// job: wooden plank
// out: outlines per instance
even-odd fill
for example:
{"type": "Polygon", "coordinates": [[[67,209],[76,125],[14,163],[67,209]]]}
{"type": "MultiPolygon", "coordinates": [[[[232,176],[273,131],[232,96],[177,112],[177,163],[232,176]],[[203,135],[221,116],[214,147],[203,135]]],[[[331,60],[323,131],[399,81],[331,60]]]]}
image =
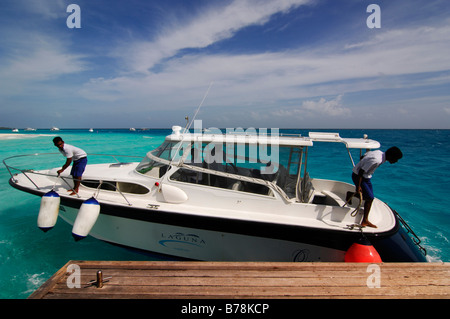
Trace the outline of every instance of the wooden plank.
{"type": "MultiPolygon", "coordinates": [[[[339,277],[344,278],[367,277],[367,268],[362,268],[357,270],[339,271],[335,270],[313,271],[308,270],[274,271],[267,271],[263,270],[257,271],[252,270],[250,271],[244,269],[240,270],[224,270],[222,271],[209,269],[205,270],[201,269],[189,270],[146,270],[142,269],[138,270],[127,270],[107,269],[101,268],[105,274],[109,276],[118,277],[122,276],[142,278],[151,277],[226,277],[239,278],[243,277],[248,278],[318,278],[339,277]]],[[[386,268],[382,267],[383,273],[383,277],[393,277],[397,278],[401,277],[406,279],[423,277],[430,278],[436,277],[441,278],[448,274],[448,271],[442,270],[431,270],[409,269],[392,271],[386,268]]],[[[95,276],[96,272],[100,267],[93,269],[83,269],[82,275],[86,277],[95,276]]]]}
{"type": "MultiPolygon", "coordinates": [[[[327,276],[314,276],[296,277],[287,275],[284,277],[258,277],[254,275],[246,277],[242,274],[241,276],[213,276],[209,275],[205,276],[198,274],[194,276],[162,276],[158,275],[152,276],[131,276],[128,274],[120,274],[104,271],[104,277],[112,276],[107,285],[119,285],[136,286],[140,285],[159,286],[181,285],[198,286],[235,286],[245,284],[246,286],[253,287],[262,286],[260,287],[279,286],[283,287],[300,286],[315,286],[322,285],[326,282],[329,286],[338,286],[342,287],[360,285],[366,285],[368,273],[342,276],[336,276],[336,274],[331,274],[327,276]]],[[[407,277],[395,275],[385,275],[381,274],[381,280],[384,286],[390,286],[407,285],[411,286],[420,285],[426,281],[427,285],[450,285],[450,278],[439,276],[426,276],[422,275],[411,277],[407,277]]],[[[81,282],[86,283],[96,278],[95,272],[88,276],[82,275],[81,282]]],[[[61,285],[66,287],[66,283],[62,282],[61,285]]]]}
{"type": "Polygon", "coordinates": [[[60,269],[49,279],[35,291],[28,297],[31,299],[41,299],[45,297],[53,288],[56,285],[60,282],[62,278],[64,278],[66,274],[66,270],[71,261],[70,261],[60,269]]]}
{"type": "Polygon", "coordinates": [[[70,261],[33,294],[29,298],[72,298],[156,298],[160,299],[193,298],[357,298],[450,298],[450,263],[378,263],[380,288],[369,288],[367,282],[372,272],[367,270],[370,264],[352,263],[312,263],[228,262],[163,262],[101,261],[70,261]],[[66,270],[71,263],[81,267],[80,278],[81,287],[69,289],[67,282],[70,275],[66,270]],[[90,281],[95,279],[97,270],[102,270],[104,278],[113,277],[101,288],[85,285],[90,281]]]}
{"type": "Polygon", "coordinates": [[[401,289],[369,289],[366,287],[353,287],[349,289],[326,287],[293,287],[288,289],[281,287],[272,287],[265,289],[250,287],[218,287],[204,286],[196,288],[189,286],[167,286],[163,288],[151,289],[147,286],[134,286],[132,290],[122,286],[108,286],[101,289],[92,288],[88,291],[82,290],[60,291],[56,290],[49,294],[47,298],[120,298],[145,298],[173,299],[178,298],[239,298],[431,298],[444,298],[448,298],[448,289],[441,287],[425,287],[421,289],[409,287],[405,287],[401,289]]]}

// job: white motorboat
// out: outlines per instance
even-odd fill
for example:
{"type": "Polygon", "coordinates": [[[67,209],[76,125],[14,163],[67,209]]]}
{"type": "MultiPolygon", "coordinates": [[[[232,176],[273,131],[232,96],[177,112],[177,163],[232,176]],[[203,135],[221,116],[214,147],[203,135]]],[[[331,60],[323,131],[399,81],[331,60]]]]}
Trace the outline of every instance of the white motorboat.
{"type": "MultiPolygon", "coordinates": [[[[149,153],[140,161],[119,162],[87,165],[78,194],[70,197],[67,191],[74,184],[69,175],[56,176],[59,167],[48,170],[22,170],[9,163],[20,156],[9,157],[3,161],[11,175],[9,184],[17,189],[43,197],[39,215],[47,214],[43,196],[53,191],[58,200],[60,218],[75,226],[73,232],[77,240],[89,235],[107,242],[136,249],[191,259],[215,261],[343,261],[347,250],[363,236],[367,238],[385,262],[405,261],[420,262],[426,261],[426,252],[420,245],[420,240],[402,218],[385,203],[378,199],[374,200],[369,219],[377,228],[359,226],[364,211],[358,198],[353,198],[352,204],[346,203],[346,193],[354,191],[354,185],[334,180],[310,178],[307,166],[309,148],[322,143],[344,143],[351,158],[351,149],[369,150],[379,148],[379,142],[366,138],[343,138],[335,133],[310,132],[307,137],[243,132],[182,133],[182,127],[174,126],[172,132],[159,147],[149,153]]],[[[28,156],[61,156],[50,154],[34,154],[28,156]]],[[[42,229],[52,228],[57,217],[54,221],[42,229]]],[[[95,154],[88,154],[89,161],[94,158],[95,154]]],[[[58,208],[49,214],[58,215],[58,208]]]]}

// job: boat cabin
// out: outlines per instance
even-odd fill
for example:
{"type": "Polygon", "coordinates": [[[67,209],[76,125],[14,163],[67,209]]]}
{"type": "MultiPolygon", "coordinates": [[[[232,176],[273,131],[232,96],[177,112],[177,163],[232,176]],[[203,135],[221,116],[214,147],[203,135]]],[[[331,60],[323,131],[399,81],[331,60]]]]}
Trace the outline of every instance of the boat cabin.
{"type": "Polygon", "coordinates": [[[307,203],[312,201],[313,188],[307,169],[307,159],[308,147],[313,146],[313,142],[340,142],[345,144],[347,148],[371,149],[380,147],[378,142],[366,138],[362,139],[342,139],[338,133],[310,133],[308,137],[297,135],[282,136],[277,132],[250,134],[246,132],[235,132],[228,134],[181,133],[181,127],[174,127],[172,132],[158,148],[148,153],[144,160],[137,166],[136,172],[159,179],[167,176],[169,180],[173,181],[196,184],[264,195],[273,197],[277,193],[288,202],[300,202],[307,203]]]}

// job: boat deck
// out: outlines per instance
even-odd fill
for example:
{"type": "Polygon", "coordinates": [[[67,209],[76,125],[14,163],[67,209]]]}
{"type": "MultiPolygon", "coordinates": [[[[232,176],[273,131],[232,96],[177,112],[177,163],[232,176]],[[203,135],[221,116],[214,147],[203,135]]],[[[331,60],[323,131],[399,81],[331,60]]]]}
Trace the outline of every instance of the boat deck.
{"type": "Polygon", "coordinates": [[[450,263],[384,263],[376,264],[354,263],[292,263],[270,262],[223,262],[165,261],[69,261],[28,298],[33,299],[103,299],[107,298],[124,299],[234,299],[314,298],[350,299],[357,298],[383,299],[388,298],[450,298],[450,263]],[[97,279],[99,269],[101,270],[104,282],[98,286],[97,279]]]}

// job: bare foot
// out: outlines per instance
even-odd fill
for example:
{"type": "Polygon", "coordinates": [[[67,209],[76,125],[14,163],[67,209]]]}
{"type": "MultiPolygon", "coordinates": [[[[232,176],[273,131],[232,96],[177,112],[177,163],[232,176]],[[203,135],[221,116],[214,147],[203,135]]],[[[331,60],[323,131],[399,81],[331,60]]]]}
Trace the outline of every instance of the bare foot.
{"type": "Polygon", "coordinates": [[[374,228],[377,228],[377,226],[368,221],[363,221],[362,223],[361,221],[361,226],[366,227],[366,226],[374,228]]]}

